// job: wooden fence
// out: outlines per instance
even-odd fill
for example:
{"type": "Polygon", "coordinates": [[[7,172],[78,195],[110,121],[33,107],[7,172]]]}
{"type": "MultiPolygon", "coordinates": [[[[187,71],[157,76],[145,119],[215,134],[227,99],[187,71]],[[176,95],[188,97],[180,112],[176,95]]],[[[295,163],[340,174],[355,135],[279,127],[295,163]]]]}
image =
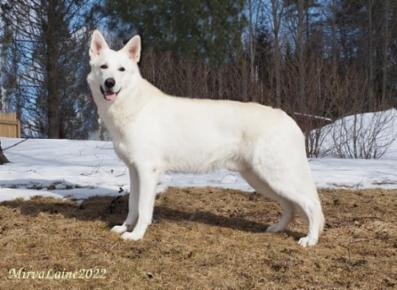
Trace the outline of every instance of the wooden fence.
{"type": "Polygon", "coordinates": [[[20,138],[20,122],[17,118],[16,113],[0,113],[0,136],[3,137],[9,137],[20,138]]]}

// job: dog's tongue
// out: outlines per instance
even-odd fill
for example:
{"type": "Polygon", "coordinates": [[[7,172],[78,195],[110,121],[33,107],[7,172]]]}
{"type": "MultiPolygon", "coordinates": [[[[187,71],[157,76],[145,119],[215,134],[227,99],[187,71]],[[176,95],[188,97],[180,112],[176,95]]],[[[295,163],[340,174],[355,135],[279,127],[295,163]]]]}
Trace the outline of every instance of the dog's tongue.
{"type": "Polygon", "coordinates": [[[116,97],[116,94],[112,92],[106,92],[105,97],[106,100],[109,101],[114,101],[116,97]]]}

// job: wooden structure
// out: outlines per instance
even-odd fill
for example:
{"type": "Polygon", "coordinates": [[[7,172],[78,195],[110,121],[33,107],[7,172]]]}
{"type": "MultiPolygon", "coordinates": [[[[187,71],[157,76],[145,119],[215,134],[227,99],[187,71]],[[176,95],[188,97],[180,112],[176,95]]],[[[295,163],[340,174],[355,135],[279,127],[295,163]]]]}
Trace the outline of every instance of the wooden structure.
{"type": "Polygon", "coordinates": [[[7,137],[20,138],[21,131],[20,128],[20,122],[17,118],[16,113],[4,113],[0,112],[0,137],[7,137]]]}

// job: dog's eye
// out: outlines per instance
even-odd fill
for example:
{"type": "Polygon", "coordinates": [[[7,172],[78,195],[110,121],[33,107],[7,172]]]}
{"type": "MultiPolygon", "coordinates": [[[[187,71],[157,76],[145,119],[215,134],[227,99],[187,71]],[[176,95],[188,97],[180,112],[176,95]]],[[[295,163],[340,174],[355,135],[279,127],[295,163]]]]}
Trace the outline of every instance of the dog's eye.
{"type": "Polygon", "coordinates": [[[99,67],[102,69],[107,69],[109,67],[105,64],[99,67]]]}
{"type": "Polygon", "coordinates": [[[120,71],[125,71],[125,68],[124,67],[120,67],[119,70],[120,71]]]}

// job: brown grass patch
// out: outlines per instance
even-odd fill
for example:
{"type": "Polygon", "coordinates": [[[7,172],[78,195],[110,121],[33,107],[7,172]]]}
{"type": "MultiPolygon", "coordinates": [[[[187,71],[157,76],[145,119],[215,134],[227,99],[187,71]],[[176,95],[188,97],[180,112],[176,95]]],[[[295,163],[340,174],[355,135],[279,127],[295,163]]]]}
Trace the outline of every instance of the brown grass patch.
{"type": "Polygon", "coordinates": [[[384,289],[397,287],[396,275],[397,271],[397,191],[375,190],[356,191],[338,190],[324,190],[320,192],[327,221],[325,230],[318,245],[312,248],[300,248],[296,240],[306,232],[306,223],[300,217],[293,223],[288,233],[274,234],[264,232],[266,227],[277,220],[280,212],[278,205],[255,194],[251,195],[239,191],[210,188],[193,188],[183,189],[171,188],[157,200],[154,221],[142,242],[124,242],[115,234],[109,232],[110,227],[123,221],[127,212],[127,198],[92,198],[83,202],[80,206],[72,202],[46,198],[35,198],[29,201],[17,200],[0,204],[0,289],[93,289],[97,288],[116,289],[346,289],[384,289]],[[67,279],[57,280],[35,279],[9,279],[9,272],[12,268],[27,271],[73,271],[83,269],[106,269],[104,279],[67,279]]]}

